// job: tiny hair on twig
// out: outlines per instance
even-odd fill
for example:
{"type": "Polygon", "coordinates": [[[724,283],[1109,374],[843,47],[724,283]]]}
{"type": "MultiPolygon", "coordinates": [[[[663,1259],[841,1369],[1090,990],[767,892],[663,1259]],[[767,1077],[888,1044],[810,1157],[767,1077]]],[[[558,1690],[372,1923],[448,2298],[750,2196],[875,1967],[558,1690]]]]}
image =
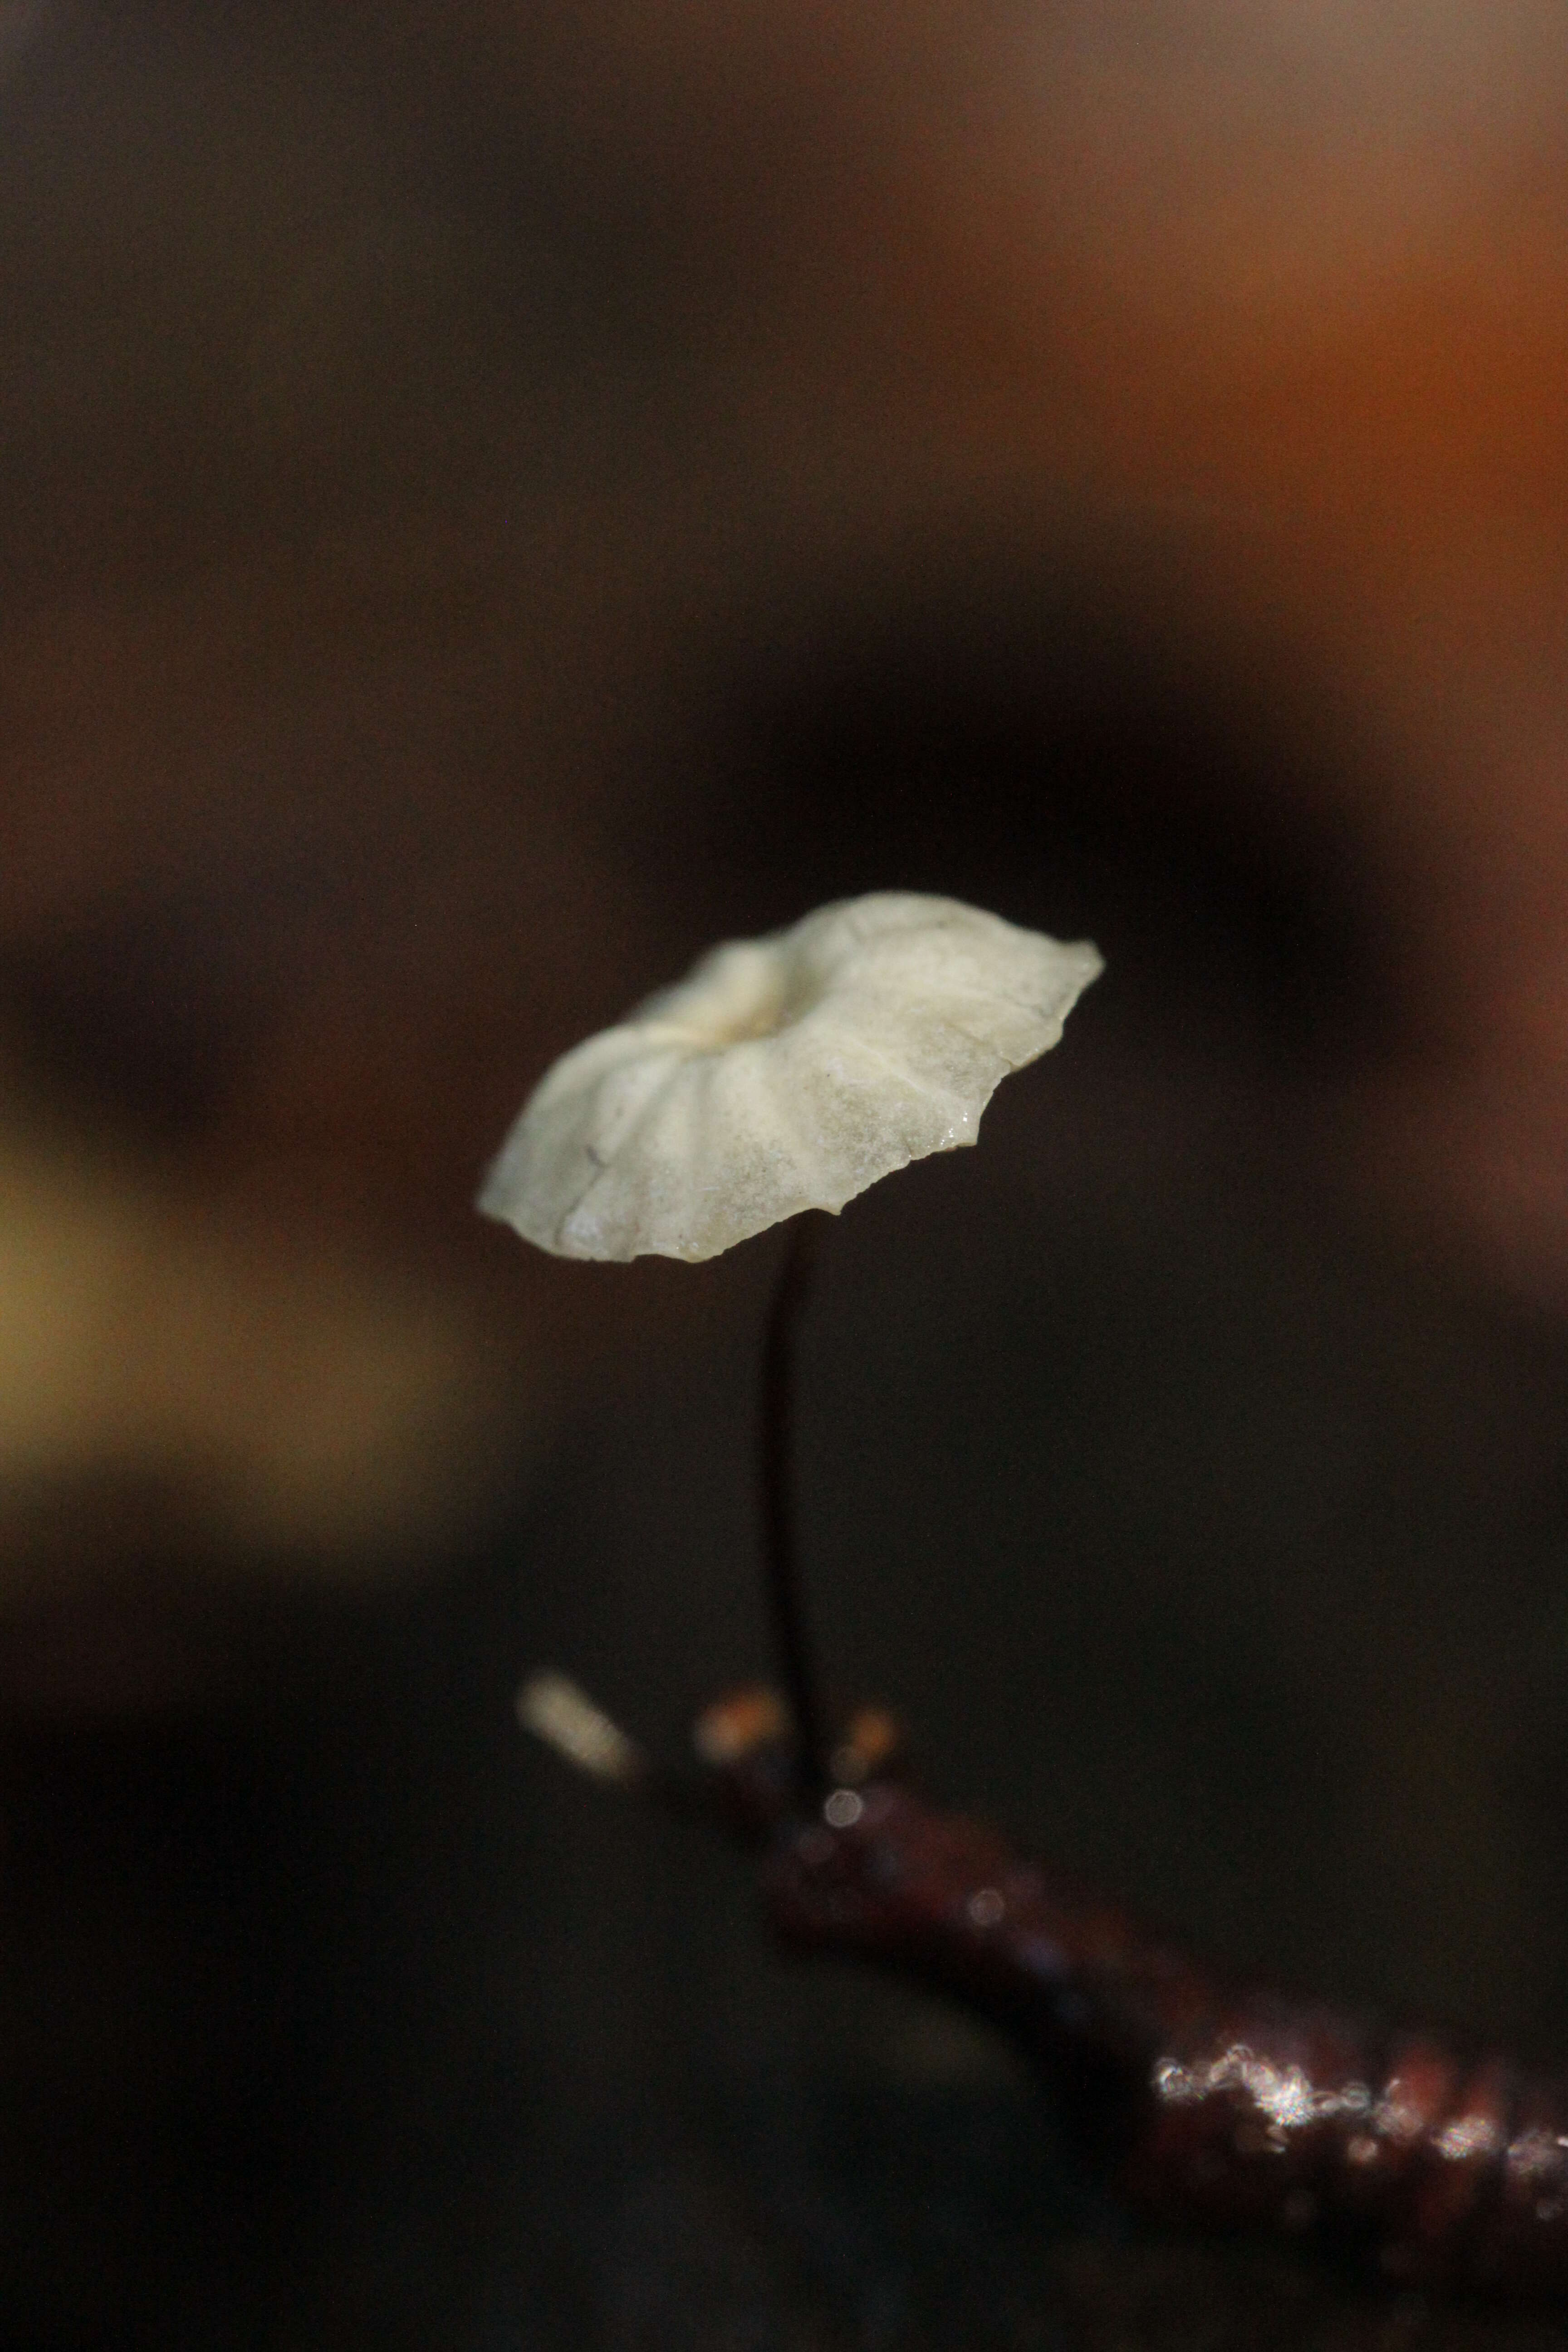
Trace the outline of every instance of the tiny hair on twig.
{"type": "Polygon", "coordinates": [[[520,1724],[578,1769],[595,1779],[625,1788],[644,1788],[651,1779],[649,1762],[643,1750],[569,1677],[554,1670],[543,1670],[528,1676],[518,1692],[515,1708],[520,1724]]]}

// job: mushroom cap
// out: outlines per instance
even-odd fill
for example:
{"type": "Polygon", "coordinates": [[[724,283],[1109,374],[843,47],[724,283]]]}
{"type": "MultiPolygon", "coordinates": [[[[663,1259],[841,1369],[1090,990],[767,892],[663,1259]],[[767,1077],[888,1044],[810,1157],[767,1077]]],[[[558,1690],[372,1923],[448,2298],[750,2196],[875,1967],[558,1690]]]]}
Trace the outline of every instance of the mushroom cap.
{"type": "Polygon", "coordinates": [[[950,898],[888,891],[829,905],[762,940],[725,943],[702,957],[687,977],[556,1061],[528,1101],[489,1173],[478,1205],[552,1254],[621,1262],[648,1253],[700,1262],[809,1207],[832,1211],[915,1158],[975,1142],[980,1116],[1000,1079],[1058,1042],[1067,1013],[1103,964],[1090,943],[1064,944],[950,898]]]}

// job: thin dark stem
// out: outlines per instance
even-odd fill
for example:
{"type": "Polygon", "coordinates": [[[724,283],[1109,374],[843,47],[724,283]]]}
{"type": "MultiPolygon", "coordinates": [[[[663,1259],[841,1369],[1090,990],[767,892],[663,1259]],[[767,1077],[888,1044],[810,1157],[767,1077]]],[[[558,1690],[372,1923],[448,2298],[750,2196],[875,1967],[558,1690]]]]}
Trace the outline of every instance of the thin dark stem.
{"type": "Polygon", "coordinates": [[[806,1793],[816,1795],[827,1785],[826,1744],[812,1650],[807,1630],[799,1560],[793,1469],[797,1391],[796,1360],[799,1328],[826,1221],[823,1212],[810,1211],[795,1220],[781,1264],[764,1334],[761,1401],[760,1467],[765,1591],[784,1689],[798,1735],[802,1780],[806,1793]]]}

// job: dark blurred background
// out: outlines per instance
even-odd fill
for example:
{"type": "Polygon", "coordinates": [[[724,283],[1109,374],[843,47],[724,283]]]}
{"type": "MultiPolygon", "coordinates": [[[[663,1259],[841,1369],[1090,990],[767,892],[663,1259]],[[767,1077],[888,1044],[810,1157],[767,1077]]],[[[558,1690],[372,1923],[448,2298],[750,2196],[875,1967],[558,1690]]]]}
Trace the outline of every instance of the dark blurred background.
{"type": "Polygon", "coordinates": [[[547,1062],[708,945],[867,887],[931,887],[1103,947],[1109,965],[1056,1055],[1002,1090],[979,1151],[925,1165],[854,1205],[833,1235],[805,1345],[801,1485],[813,1597],[835,1685],[901,1711],[931,1782],[1229,1960],[1328,1995],[1449,2020],[1561,2063],[1568,1965],[1568,24],[1555,0],[1297,10],[1264,0],[731,5],[689,0],[107,5],[11,0],[0,32],[0,2341],[20,2352],[731,2347],[1543,2346],[1563,2323],[1429,2308],[1270,2245],[1205,2246],[1129,2221],[999,2045],[908,1992],[773,1957],[737,1857],[579,1784],[516,1732],[511,1695],[526,1666],[567,1666],[668,1757],[713,1691],[766,1671],[749,1468],[756,1339],[777,1237],[702,1269],[555,1265],[471,1213],[478,1175],[547,1062]]]}

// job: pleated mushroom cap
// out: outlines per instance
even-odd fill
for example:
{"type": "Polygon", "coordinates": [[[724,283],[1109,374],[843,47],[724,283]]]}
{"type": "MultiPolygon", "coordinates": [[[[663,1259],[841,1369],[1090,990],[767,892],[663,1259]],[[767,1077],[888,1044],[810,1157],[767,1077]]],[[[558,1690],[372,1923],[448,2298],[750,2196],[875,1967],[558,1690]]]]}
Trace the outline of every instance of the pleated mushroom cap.
{"type": "Polygon", "coordinates": [[[1089,943],[1063,944],[952,899],[889,891],[827,906],[769,938],[715,948],[680,982],[558,1060],[529,1099],[487,1177],[479,1205],[547,1251],[569,1257],[624,1261],[647,1253],[700,1262],[811,1206],[833,1211],[910,1160],[975,1142],[981,1114],[999,1081],[1058,1042],[1067,1013],[1103,965],[1089,943]]]}

